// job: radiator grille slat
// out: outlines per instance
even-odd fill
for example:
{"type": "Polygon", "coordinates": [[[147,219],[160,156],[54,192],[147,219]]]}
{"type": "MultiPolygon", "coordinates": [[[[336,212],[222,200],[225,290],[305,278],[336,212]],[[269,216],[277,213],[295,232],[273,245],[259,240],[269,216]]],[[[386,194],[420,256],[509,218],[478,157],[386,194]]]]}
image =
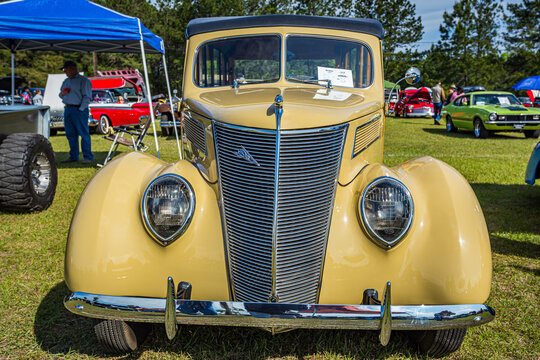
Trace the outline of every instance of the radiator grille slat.
{"type": "Polygon", "coordinates": [[[204,126],[202,123],[192,118],[191,116],[185,115],[183,118],[183,129],[186,136],[199,150],[203,151],[206,156],[207,153],[206,142],[206,138],[204,126]]]}
{"type": "Polygon", "coordinates": [[[354,157],[371,145],[371,144],[381,136],[382,126],[382,118],[380,115],[375,119],[370,121],[357,127],[355,134],[355,140],[353,152],[353,157],[354,157]]]}
{"type": "Polygon", "coordinates": [[[230,126],[214,122],[214,135],[217,163],[220,179],[220,190],[227,242],[230,273],[235,300],[267,302],[272,294],[272,286],[275,281],[275,290],[280,302],[297,302],[312,303],[317,301],[317,297],[333,201],[345,135],[346,126],[306,131],[282,131],[280,135],[278,177],[280,182],[276,183],[277,132],[230,126]],[[259,166],[238,155],[242,146],[259,166]],[[275,248],[273,241],[274,223],[276,224],[275,233],[275,248]],[[277,218],[274,220],[274,209],[277,205],[277,218]],[[275,199],[275,186],[279,187],[275,199]],[[272,261],[275,254],[275,269],[272,261]]]}

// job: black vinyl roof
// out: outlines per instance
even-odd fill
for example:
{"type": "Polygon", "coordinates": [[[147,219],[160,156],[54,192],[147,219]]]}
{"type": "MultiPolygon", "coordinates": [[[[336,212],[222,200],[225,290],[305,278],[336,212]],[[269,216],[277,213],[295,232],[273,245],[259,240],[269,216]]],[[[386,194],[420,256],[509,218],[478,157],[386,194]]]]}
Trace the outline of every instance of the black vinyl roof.
{"type": "Polygon", "coordinates": [[[262,16],[243,16],[203,18],[194,19],[189,22],[186,31],[186,39],[194,35],[210,32],[224,30],[229,30],[241,28],[282,26],[311,27],[350,31],[369,34],[382,39],[384,32],[381,24],[378,20],[355,18],[329,17],[298,15],[264,15],[262,16]]]}

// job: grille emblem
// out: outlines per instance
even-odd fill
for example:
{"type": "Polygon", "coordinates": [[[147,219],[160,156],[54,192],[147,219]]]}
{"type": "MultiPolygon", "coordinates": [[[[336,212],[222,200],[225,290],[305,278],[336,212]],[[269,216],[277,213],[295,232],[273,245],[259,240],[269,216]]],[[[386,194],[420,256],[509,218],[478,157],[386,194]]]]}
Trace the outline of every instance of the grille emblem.
{"type": "Polygon", "coordinates": [[[261,166],[260,165],[246,149],[242,146],[241,146],[236,153],[236,156],[247,161],[252,164],[257,166],[261,166]]]}

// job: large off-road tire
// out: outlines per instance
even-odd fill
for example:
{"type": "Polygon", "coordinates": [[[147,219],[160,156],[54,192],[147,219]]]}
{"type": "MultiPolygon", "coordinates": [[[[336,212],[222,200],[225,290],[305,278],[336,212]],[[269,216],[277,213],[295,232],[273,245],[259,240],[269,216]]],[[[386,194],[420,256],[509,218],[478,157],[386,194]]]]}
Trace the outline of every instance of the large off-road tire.
{"type": "Polygon", "coordinates": [[[414,338],[420,349],[423,352],[434,357],[442,357],[458,350],[463,342],[467,329],[465,328],[458,328],[454,329],[430,330],[414,332],[414,338]]]}
{"type": "Polygon", "coordinates": [[[446,118],[446,128],[447,132],[457,132],[457,129],[453,123],[453,122],[450,115],[447,115],[446,118]]]}
{"type": "Polygon", "coordinates": [[[540,129],[536,129],[538,130],[524,130],[524,134],[526,138],[534,138],[536,139],[540,137],[540,129]]]}
{"type": "Polygon", "coordinates": [[[96,126],[96,130],[95,130],[97,134],[105,135],[108,133],[108,129],[111,125],[110,119],[105,115],[101,115],[96,126]]]}
{"type": "Polygon", "coordinates": [[[478,118],[474,120],[474,134],[476,138],[486,139],[489,135],[489,131],[485,129],[485,128],[482,121],[478,118]]]}
{"type": "Polygon", "coordinates": [[[53,201],[55,195],[57,182],[57,166],[52,146],[46,138],[39,134],[20,133],[9,135],[0,145],[0,209],[9,211],[24,212],[40,211],[48,208],[53,201]]]}
{"type": "Polygon", "coordinates": [[[137,349],[147,337],[151,329],[151,324],[126,322],[117,320],[97,320],[94,326],[95,333],[99,342],[112,353],[121,354],[127,353],[137,349]]]}

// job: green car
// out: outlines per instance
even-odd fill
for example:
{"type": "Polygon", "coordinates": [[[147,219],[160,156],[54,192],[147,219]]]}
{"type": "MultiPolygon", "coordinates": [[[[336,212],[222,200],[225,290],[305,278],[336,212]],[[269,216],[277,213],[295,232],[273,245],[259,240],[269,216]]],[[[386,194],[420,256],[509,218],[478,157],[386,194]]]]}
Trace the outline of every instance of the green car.
{"type": "Polygon", "coordinates": [[[487,138],[491,132],[498,131],[522,131],[527,138],[538,138],[540,135],[540,108],[526,108],[522,104],[513,94],[506,92],[481,91],[464,94],[458,97],[451,103],[444,108],[442,115],[446,117],[446,129],[450,132],[455,132],[459,129],[474,130],[474,134],[476,138],[487,138]]]}

